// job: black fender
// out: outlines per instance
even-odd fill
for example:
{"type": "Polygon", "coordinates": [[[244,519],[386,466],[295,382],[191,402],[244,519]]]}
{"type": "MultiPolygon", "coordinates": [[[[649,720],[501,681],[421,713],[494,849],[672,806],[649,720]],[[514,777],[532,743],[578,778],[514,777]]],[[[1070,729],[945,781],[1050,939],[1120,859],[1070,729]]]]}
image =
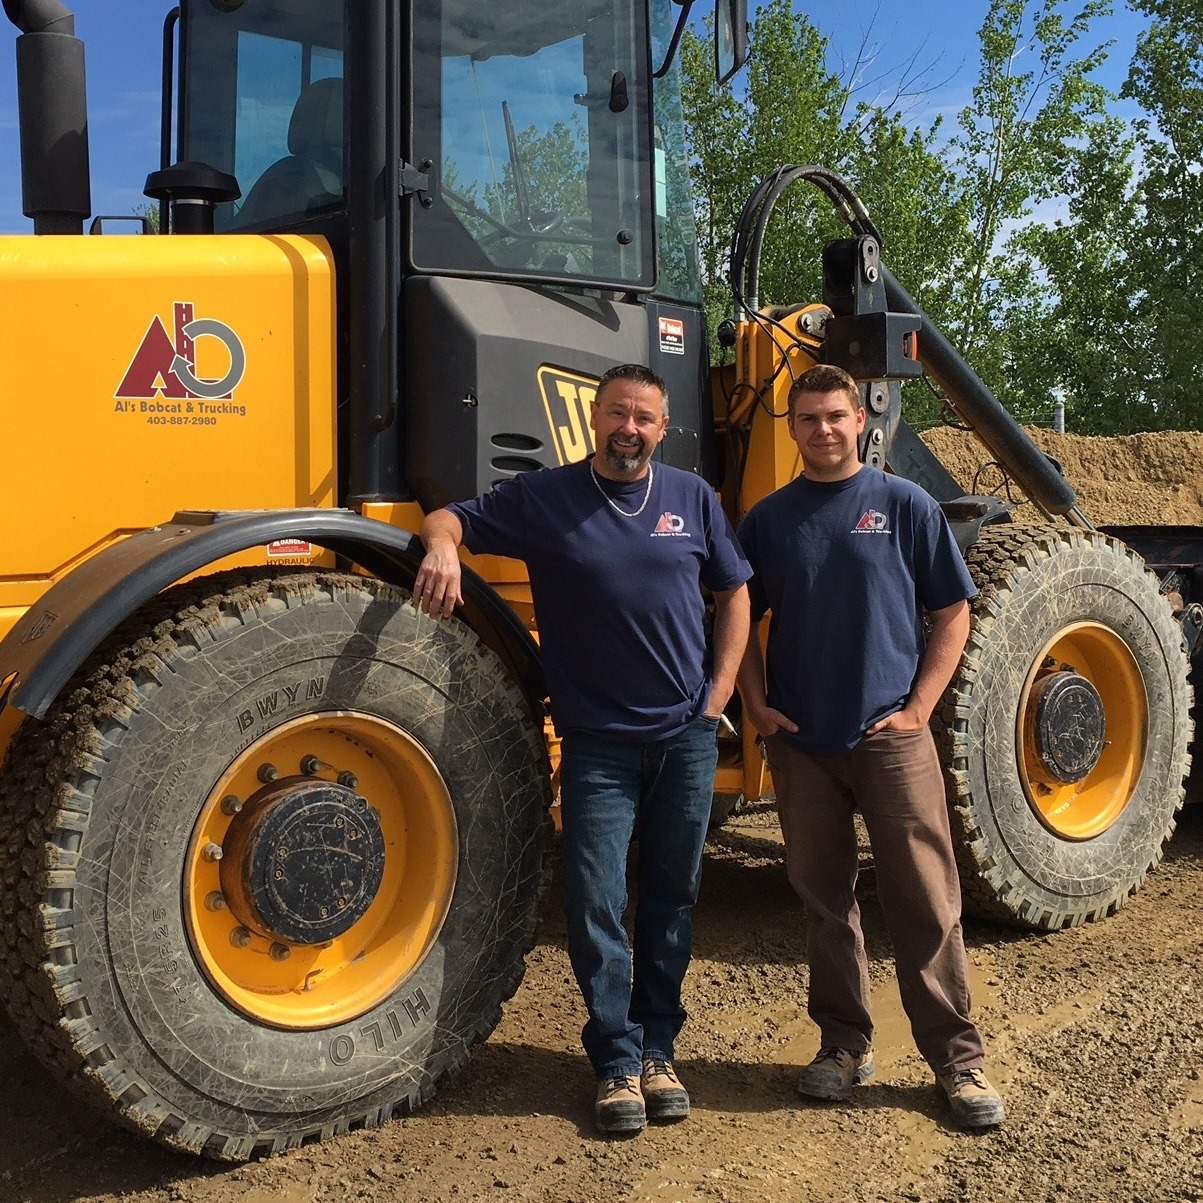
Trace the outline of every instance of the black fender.
{"type": "MultiPolygon", "coordinates": [[[[0,683],[8,686],[0,702],[40,720],[83,661],[118,624],[161,591],[185,577],[238,552],[283,538],[304,540],[323,547],[390,583],[411,589],[425,549],[414,533],[340,509],[300,509],[249,513],[180,512],[166,523],[142,531],[104,549],[58,581],[25,613],[0,644],[0,683]]],[[[464,566],[462,619],[501,657],[537,715],[542,715],[545,691],[538,645],[514,612],[479,575],[464,566]]]]}

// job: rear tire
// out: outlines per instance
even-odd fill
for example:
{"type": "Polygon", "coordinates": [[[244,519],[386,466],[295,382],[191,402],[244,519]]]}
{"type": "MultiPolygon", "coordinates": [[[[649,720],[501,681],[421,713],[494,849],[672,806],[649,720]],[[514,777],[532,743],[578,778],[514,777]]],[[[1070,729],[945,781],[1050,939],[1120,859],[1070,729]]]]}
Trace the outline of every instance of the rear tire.
{"type": "Polygon", "coordinates": [[[966,558],[980,592],[973,606],[971,633],[960,665],[933,724],[942,753],[966,907],[974,913],[1034,928],[1058,929],[1109,915],[1125,903],[1160,859],[1183,799],[1191,735],[1191,703],[1182,633],[1153,576],[1129,547],[1101,535],[1065,528],[1000,526],[985,528],[966,558]],[[1105,714],[1093,752],[1076,743],[1082,732],[1074,711],[1032,736],[1043,679],[1058,670],[1065,681],[1081,685],[1088,715],[1105,714]],[[1062,779],[1047,768],[1064,750],[1070,763],[1081,754],[1083,766],[1062,779]]]}
{"type": "MultiPolygon", "coordinates": [[[[533,943],[550,797],[541,731],[499,660],[462,623],[429,621],[396,587],[353,575],[304,572],[203,582],[170,592],[125,626],[67,688],[45,724],[27,722],[15,740],[0,784],[0,812],[7,841],[0,877],[0,975],[13,1019],[32,1049],[51,1069],[125,1124],[175,1147],[235,1160],[375,1124],[424,1102],[492,1030],[522,977],[524,956],[533,943]],[[239,922],[213,900],[227,881],[209,848],[235,827],[221,802],[254,794],[270,760],[284,782],[323,785],[342,809],[331,822],[350,827],[361,792],[376,818],[384,868],[363,878],[366,911],[348,928],[319,943],[233,933],[239,922]],[[319,753],[307,770],[296,763],[302,749],[319,753]]],[[[327,889],[324,876],[299,873],[294,905],[312,919],[346,902],[342,883],[314,903],[310,891],[327,889]]],[[[282,857],[312,805],[306,800],[276,849],[282,857]]]]}

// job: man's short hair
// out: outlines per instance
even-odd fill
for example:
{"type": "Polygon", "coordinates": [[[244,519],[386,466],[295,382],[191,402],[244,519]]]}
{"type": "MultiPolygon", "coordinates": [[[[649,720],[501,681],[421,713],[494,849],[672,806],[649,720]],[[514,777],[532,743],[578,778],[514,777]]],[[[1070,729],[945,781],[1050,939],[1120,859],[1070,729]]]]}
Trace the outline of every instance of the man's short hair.
{"type": "Polygon", "coordinates": [[[633,363],[614,366],[604,373],[598,384],[595,395],[595,403],[600,402],[603,390],[611,382],[617,380],[631,381],[644,386],[657,389],[661,393],[664,415],[669,414],[669,400],[667,386],[663,378],[644,365],[633,363]]]}
{"type": "Polygon", "coordinates": [[[844,369],[834,365],[816,364],[807,370],[792,383],[788,396],[788,416],[792,422],[795,413],[797,397],[803,393],[825,394],[835,392],[841,392],[848,396],[855,410],[863,407],[858,385],[854,378],[844,369]]]}

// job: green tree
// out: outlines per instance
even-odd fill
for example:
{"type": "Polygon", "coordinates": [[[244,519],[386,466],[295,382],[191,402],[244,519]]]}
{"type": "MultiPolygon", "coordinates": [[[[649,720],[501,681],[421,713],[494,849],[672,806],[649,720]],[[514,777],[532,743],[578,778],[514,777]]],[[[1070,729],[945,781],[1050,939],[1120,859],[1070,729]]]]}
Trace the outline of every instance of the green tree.
{"type": "Polygon", "coordinates": [[[1029,378],[1041,380],[1065,399],[1069,428],[1088,434],[1201,427],[1203,414],[1196,383],[1203,364],[1197,333],[1203,320],[1203,298],[1193,286],[1203,200],[1200,173],[1203,168],[1203,17],[1195,4],[1172,0],[1137,0],[1132,5],[1151,19],[1147,31],[1139,38],[1122,94],[1144,110],[1129,128],[1115,116],[1092,123],[1083,141],[1068,146],[1059,172],[1067,199],[1065,216],[1051,224],[1031,224],[1012,241],[1039,263],[1051,299],[1036,343],[1024,353],[1029,378]]]}
{"type": "MultiPolygon", "coordinates": [[[[774,0],[757,13],[752,30],[752,54],[743,81],[734,89],[714,87],[708,39],[687,34],[683,47],[683,98],[690,136],[691,169],[696,195],[704,280],[711,323],[731,313],[729,258],[732,232],[743,204],[756,185],[782,164],[816,164],[838,172],[852,182],[885,234],[885,258],[909,286],[939,307],[949,287],[948,256],[960,240],[965,214],[946,200],[953,180],[936,151],[938,123],[925,131],[908,127],[900,112],[856,98],[857,62],[848,65],[843,79],[827,67],[828,43],[804,14],[795,11],[789,0],[774,0]]],[[[828,239],[849,233],[825,197],[800,183],[782,197],[773,216],[761,259],[759,302],[783,304],[821,299],[821,248],[828,239]]]]}
{"type": "MultiPolygon", "coordinates": [[[[906,115],[924,73],[905,63],[888,102],[858,98],[863,61],[844,66],[839,77],[827,67],[827,42],[789,0],[774,0],[756,14],[747,79],[733,90],[714,89],[706,39],[687,37],[684,49],[684,95],[711,323],[732,310],[727,277],[731,230],[748,192],[780,163],[818,163],[850,179],[882,232],[884,260],[985,381],[1022,420],[1049,422],[1055,399],[1064,398],[1077,429],[1116,429],[1138,381],[1145,390],[1161,371],[1132,327],[1133,304],[1179,278],[1151,253],[1172,226],[1183,267],[1190,264],[1189,211],[1201,211],[1192,188],[1201,176],[1195,159],[1146,151],[1163,204],[1160,227],[1147,225],[1131,176],[1142,149],[1108,106],[1113,98],[1092,77],[1111,47],[1091,43],[1093,24],[1110,10],[1110,0],[1088,0],[1070,14],[1066,0],[994,0],[979,32],[982,57],[973,97],[948,138],[938,121],[925,126],[906,115]]],[[[825,201],[799,187],[779,204],[762,254],[760,303],[817,300],[821,245],[846,232],[825,201]]],[[[1161,105],[1192,114],[1192,131],[1199,136],[1199,18],[1172,47],[1152,43],[1142,48],[1166,89],[1161,105]],[[1180,98],[1167,87],[1171,77],[1194,92],[1180,98]]],[[[907,386],[908,417],[919,425],[937,416],[926,389],[907,386]]],[[[1184,342],[1190,318],[1158,322],[1166,352],[1184,342]]],[[[1166,389],[1156,404],[1135,407],[1143,426],[1174,412],[1166,389]]],[[[1139,0],[1151,11],[1189,7],[1193,0],[1139,0]]]]}
{"type": "Polygon", "coordinates": [[[1106,56],[1106,46],[1079,53],[1078,46],[1097,17],[1109,11],[1107,0],[1090,0],[1068,21],[1061,0],[995,0],[979,32],[983,56],[972,102],[959,116],[960,130],[950,142],[960,204],[970,216],[970,239],[957,264],[957,284],[947,309],[948,335],[992,388],[1021,419],[1047,422],[1062,380],[1051,378],[1042,338],[1049,337],[1055,298],[1046,263],[1036,254],[1047,221],[1040,208],[1062,208],[1070,189],[1080,184],[1083,154],[1098,153],[1104,132],[1115,133],[1107,118],[1107,92],[1090,77],[1106,56]]]}
{"type": "Polygon", "coordinates": [[[1198,333],[1203,323],[1203,294],[1198,287],[1198,259],[1203,247],[1203,12],[1194,0],[1132,0],[1132,7],[1151,19],[1146,32],[1139,38],[1122,95],[1140,102],[1145,114],[1136,124],[1140,170],[1137,193],[1139,209],[1130,227],[1125,266],[1133,305],[1127,326],[1138,353],[1132,371],[1134,395],[1148,429],[1194,429],[1203,425],[1203,408],[1197,384],[1203,365],[1203,352],[1198,333]]]}
{"type": "Polygon", "coordinates": [[[1018,254],[1026,253],[1040,268],[1048,296],[1040,307],[1039,318],[1022,353],[1031,393],[1038,399],[1046,392],[1065,401],[1067,426],[1078,433],[1109,434],[1149,428],[1149,415],[1143,412],[1140,355],[1133,338],[1131,285],[1127,263],[1128,245],[1139,216],[1133,182],[1132,138],[1124,122],[1114,116],[1093,126],[1084,145],[1074,148],[1065,168],[1066,213],[1050,223],[1032,223],[1014,237],[1011,248],[1018,254]]]}

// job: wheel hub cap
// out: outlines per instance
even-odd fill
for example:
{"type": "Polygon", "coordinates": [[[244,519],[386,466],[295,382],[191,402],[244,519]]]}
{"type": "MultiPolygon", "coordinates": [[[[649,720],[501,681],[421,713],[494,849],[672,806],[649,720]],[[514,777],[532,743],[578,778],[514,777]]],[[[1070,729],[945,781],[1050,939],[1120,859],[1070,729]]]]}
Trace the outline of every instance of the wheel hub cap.
{"type": "Polygon", "coordinates": [[[1099,761],[1105,742],[1105,710],[1099,692],[1090,681],[1073,671],[1058,671],[1037,681],[1033,688],[1032,704],[1029,711],[1033,723],[1032,742],[1041,765],[1053,781],[1067,783],[1079,782],[1092,771],[1099,761]]]}
{"type": "Polygon", "coordinates": [[[224,845],[220,881],[231,911],[246,927],[268,937],[298,945],[321,945],[345,933],[366,913],[378,893],[384,873],[384,840],[379,816],[363,797],[343,785],[321,779],[287,778],[270,783],[254,795],[231,823],[224,845]]]}

